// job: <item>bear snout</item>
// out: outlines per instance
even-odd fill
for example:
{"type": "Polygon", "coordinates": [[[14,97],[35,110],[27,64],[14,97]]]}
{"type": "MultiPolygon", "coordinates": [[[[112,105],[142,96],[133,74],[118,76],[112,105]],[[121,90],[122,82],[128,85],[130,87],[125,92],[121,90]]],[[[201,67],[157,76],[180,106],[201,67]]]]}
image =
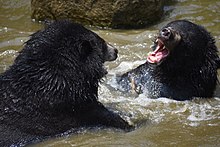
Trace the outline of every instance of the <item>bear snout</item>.
{"type": "Polygon", "coordinates": [[[118,50],[116,48],[109,44],[107,44],[107,53],[105,57],[105,61],[113,61],[117,59],[118,55],[118,50]]]}

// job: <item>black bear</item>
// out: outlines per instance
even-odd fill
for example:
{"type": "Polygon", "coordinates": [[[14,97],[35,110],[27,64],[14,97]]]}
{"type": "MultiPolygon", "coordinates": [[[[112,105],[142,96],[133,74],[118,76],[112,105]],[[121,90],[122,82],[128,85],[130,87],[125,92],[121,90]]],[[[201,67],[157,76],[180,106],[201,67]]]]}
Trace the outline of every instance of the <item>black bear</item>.
{"type": "Polygon", "coordinates": [[[117,49],[108,44],[96,34],[80,25],[66,20],[60,20],[33,34],[19,54],[10,68],[0,75],[0,147],[22,145],[51,136],[63,133],[73,128],[77,128],[87,126],[100,126],[113,127],[126,130],[130,130],[132,127],[116,113],[110,111],[101,104],[98,100],[98,89],[99,81],[108,73],[102,64],[106,61],[114,61],[117,57],[117,49]]]}
{"type": "Polygon", "coordinates": [[[205,28],[199,25],[193,23],[186,20],[177,20],[169,23],[160,30],[158,35],[159,36],[155,37],[154,43],[151,47],[153,51],[148,54],[147,61],[143,64],[134,69],[116,77],[120,89],[124,91],[131,91],[136,93],[140,93],[144,92],[148,97],[152,98],[165,97],[177,100],[186,100],[191,99],[194,97],[212,97],[217,83],[217,70],[219,66],[219,58],[217,53],[218,51],[215,42],[214,38],[207,32],[205,28]]]}

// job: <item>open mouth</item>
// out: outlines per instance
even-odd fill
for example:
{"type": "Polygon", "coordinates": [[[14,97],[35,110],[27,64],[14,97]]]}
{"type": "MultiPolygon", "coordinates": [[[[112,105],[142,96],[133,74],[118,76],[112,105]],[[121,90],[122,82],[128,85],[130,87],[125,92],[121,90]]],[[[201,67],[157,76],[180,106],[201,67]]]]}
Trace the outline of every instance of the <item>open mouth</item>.
{"type": "Polygon", "coordinates": [[[155,50],[153,51],[148,53],[147,61],[150,63],[155,64],[161,63],[162,60],[166,58],[169,54],[169,51],[165,46],[162,40],[158,38],[156,41],[157,45],[155,50]]]}

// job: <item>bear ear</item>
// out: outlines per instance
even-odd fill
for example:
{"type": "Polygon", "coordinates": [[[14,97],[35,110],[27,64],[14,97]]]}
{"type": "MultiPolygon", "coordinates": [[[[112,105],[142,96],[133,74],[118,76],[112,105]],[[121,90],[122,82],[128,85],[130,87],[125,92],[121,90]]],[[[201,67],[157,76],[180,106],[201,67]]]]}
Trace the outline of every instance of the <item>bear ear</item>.
{"type": "Polygon", "coordinates": [[[82,59],[85,58],[86,58],[91,54],[92,50],[93,49],[90,41],[84,40],[81,44],[79,49],[80,55],[82,59]]]}

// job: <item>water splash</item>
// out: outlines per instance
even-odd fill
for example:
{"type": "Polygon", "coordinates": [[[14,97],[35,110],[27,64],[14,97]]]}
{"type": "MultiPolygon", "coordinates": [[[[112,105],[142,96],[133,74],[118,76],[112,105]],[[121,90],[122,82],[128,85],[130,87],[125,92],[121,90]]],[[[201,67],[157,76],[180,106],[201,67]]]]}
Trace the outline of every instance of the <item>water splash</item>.
{"type": "Polygon", "coordinates": [[[124,61],[115,68],[110,70],[107,79],[107,84],[101,84],[99,90],[100,100],[114,110],[121,113],[126,120],[135,124],[143,120],[148,120],[153,123],[160,124],[160,123],[173,121],[173,123],[179,123],[188,126],[192,127],[196,127],[202,125],[220,125],[219,121],[214,121],[220,119],[220,98],[214,97],[216,98],[206,99],[196,98],[190,101],[178,101],[166,98],[151,99],[144,94],[136,95],[132,95],[118,91],[118,87],[117,83],[115,79],[115,73],[119,73],[119,72],[123,73],[139,65],[144,63],[146,61],[126,62],[124,61]]]}

